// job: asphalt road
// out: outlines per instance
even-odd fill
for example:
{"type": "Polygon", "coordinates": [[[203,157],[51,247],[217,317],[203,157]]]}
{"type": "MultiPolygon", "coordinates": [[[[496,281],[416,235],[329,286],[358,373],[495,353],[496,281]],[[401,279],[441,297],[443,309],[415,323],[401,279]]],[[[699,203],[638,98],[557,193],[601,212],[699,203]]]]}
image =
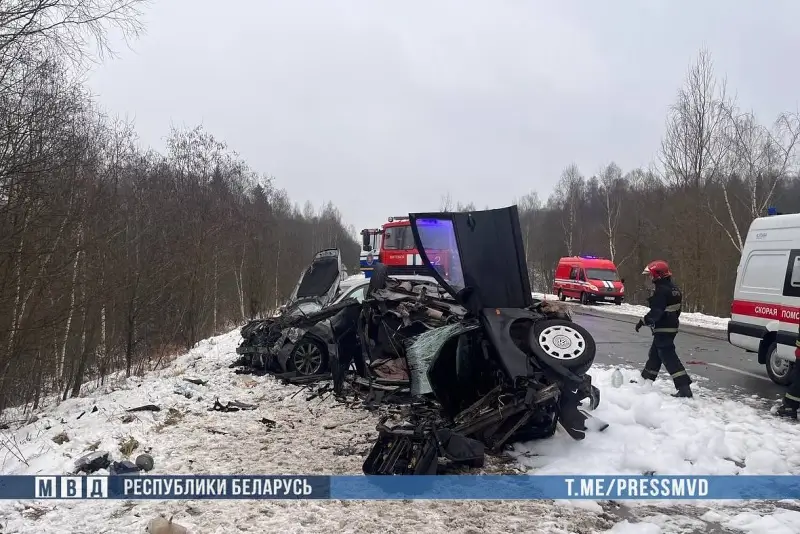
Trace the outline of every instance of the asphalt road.
{"type": "MultiPolygon", "coordinates": [[[[758,364],[756,354],[751,354],[730,345],[725,331],[717,331],[682,325],[676,340],[677,352],[690,375],[707,378],[698,384],[735,398],[757,396],[762,399],[773,401],[782,397],[786,388],[775,384],[768,378],[764,365],[758,364]]],[[[570,306],[575,321],[589,330],[597,343],[597,356],[595,361],[599,364],[611,365],[615,364],[643,368],[653,335],[645,327],[637,334],[633,327],[639,318],[604,313],[596,308],[580,306],[570,306]]],[[[666,369],[662,369],[659,380],[667,379],[666,369]]]]}

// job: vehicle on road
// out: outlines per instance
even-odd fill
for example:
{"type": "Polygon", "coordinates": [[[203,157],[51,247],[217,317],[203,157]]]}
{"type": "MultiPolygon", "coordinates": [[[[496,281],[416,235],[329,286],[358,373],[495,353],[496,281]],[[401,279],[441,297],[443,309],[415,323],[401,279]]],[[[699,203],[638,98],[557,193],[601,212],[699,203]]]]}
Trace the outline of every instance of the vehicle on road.
{"type": "Polygon", "coordinates": [[[790,385],[793,366],[797,365],[794,354],[800,316],[800,214],[774,215],[757,218],[752,222],[748,231],[738,267],[731,310],[731,317],[727,330],[729,344],[758,354],[758,362],[765,365],[767,374],[772,381],[780,385],[790,385]]]}
{"type": "Polygon", "coordinates": [[[571,257],[562,257],[558,262],[554,278],[553,293],[557,295],[562,302],[569,298],[578,299],[583,304],[602,301],[613,302],[617,305],[621,305],[624,299],[624,280],[619,277],[616,265],[611,260],[594,256],[575,256],[571,257]]]}

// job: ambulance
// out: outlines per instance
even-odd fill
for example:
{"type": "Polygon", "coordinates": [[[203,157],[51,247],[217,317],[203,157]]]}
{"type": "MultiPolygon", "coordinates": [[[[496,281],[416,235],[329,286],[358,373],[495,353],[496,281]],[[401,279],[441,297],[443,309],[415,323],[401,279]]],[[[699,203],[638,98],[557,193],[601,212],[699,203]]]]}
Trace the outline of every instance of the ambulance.
{"type": "Polygon", "coordinates": [[[617,305],[621,305],[624,299],[624,280],[619,277],[616,266],[612,260],[595,256],[575,256],[573,257],[564,257],[559,260],[554,277],[553,291],[562,302],[569,298],[578,299],[583,304],[602,301],[613,302],[617,305]]]}
{"type": "Polygon", "coordinates": [[[732,345],[758,355],[758,362],[765,365],[768,376],[776,384],[788,386],[791,382],[791,373],[796,361],[794,354],[800,321],[800,214],[779,215],[774,208],[770,208],[768,216],[757,218],[750,225],[738,266],[731,309],[731,317],[727,329],[728,342],[732,345]]]}

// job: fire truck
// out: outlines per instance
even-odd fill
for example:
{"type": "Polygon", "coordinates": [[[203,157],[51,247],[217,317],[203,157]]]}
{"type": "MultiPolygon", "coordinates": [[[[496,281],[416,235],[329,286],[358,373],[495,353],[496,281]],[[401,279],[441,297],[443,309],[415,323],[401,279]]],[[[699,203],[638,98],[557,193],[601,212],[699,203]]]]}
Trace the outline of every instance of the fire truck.
{"type": "MultiPolygon", "coordinates": [[[[424,265],[415,245],[410,222],[407,216],[398,217],[389,217],[387,222],[382,225],[380,229],[365,229],[361,230],[362,242],[362,251],[360,255],[360,269],[368,279],[371,275],[376,261],[387,266],[387,272],[390,276],[403,275],[431,275],[430,270],[424,265]]],[[[451,251],[455,250],[451,231],[426,226],[423,241],[431,244],[425,247],[430,261],[441,274],[447,276],[450,262],[451,251]]]]}

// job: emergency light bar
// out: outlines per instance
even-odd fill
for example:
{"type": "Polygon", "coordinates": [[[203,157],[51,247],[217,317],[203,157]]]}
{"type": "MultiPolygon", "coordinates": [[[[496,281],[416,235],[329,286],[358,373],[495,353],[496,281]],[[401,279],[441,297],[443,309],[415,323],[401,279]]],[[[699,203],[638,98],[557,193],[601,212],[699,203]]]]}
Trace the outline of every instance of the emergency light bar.
{"type": "Polygon", "coordinates": [[[779,214],[776,207],[773,206],[768,208],[768,213],[767,211],[768,216],[772,216],[779,215],[779,214]]]}
{"type": "Polygon", "coordinates": [[[407,216],[396,216],[394,217],[390,217],[388,218],[388,222],[393,222],[396,220],[406,220],[410,218],[407,216]]]}

